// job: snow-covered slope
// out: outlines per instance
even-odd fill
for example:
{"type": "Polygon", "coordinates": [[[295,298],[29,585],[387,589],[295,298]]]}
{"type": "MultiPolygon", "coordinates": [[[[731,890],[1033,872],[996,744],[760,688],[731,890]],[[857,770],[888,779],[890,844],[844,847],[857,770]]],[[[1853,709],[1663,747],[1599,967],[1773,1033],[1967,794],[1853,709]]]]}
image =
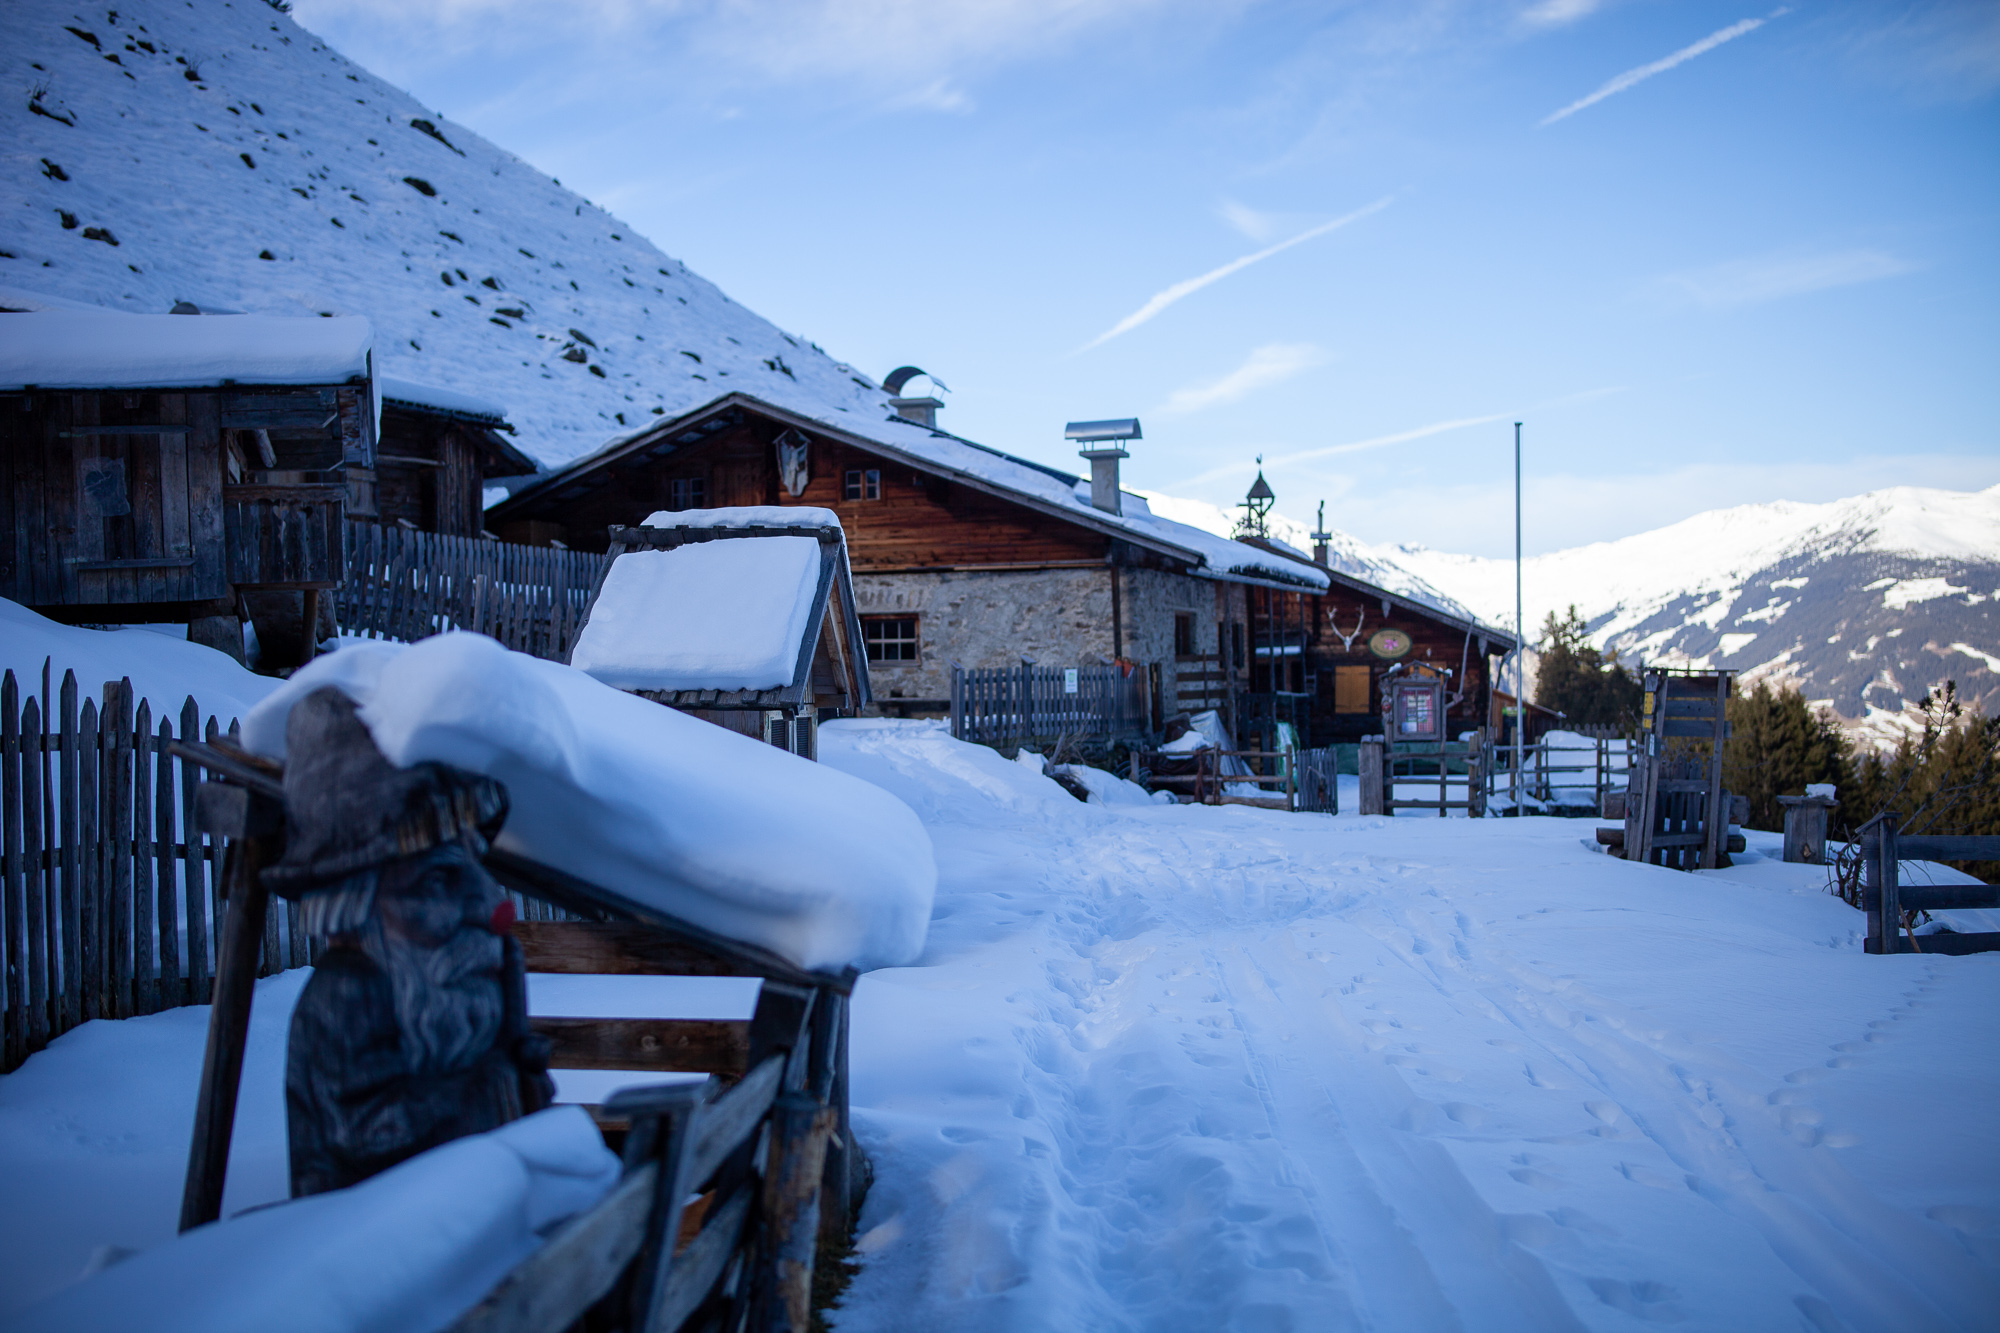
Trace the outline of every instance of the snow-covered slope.
{"type": "Polygon", "coordinates": [[[373,321],[381,370],[505,403],[524,449],[546,464],[559,464],[656,415],[678,413],[736,388],[772,399],[886,417],[885,395],[847,366],[750,312],[599,208],[341,57],[289,18],[257,0],[147,1],[81,10],[55,0],[10,0],[0,11],[0,138],[0,287],[136,312],[165,313],[179,300],[209,311],[360,314],[373,321]]]}
{"type": "MultiPolygon", "coordinates": [[[[1797,682],[1810,699],[1826,701],[1862,734],[1882,738],[1899,734],[1905,712],[1929,688],[1949,678],[1991,712],[2000,702],[2000,486],[1975,493],[1899,487],[1823,504],[1779,502],[1711,511],[1655,531],[1530,558],[1522,573],[1530,633],[1548,612],[1575,603],[1599,642],[1616,648],[1626,660],[1706,663],[1797,682]]],[[[1513,563],[1398,545],[1374,552],[1437,584],[1487,617],[1512,620],[1513,563]]]]}

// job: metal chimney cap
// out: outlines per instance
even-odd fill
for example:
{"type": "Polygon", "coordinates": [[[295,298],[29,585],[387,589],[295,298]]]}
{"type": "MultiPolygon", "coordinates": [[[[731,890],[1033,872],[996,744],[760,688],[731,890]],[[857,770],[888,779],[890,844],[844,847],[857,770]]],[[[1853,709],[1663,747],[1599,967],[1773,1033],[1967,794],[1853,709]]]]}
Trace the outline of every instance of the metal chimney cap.
{"type": "Polygon", "coordinates": [[[1089,443],[1104,441],[1136,440],[1142,438],[1140,423],[1137,418],[1068,422],[1065,428],[1065,438],[1089,443]]]}

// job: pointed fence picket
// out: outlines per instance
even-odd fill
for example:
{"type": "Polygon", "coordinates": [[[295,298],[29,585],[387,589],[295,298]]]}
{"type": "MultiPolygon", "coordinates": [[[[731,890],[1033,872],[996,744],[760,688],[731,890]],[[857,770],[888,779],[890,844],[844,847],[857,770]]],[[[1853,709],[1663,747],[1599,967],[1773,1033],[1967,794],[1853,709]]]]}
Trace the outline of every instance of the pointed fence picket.
{"type": "MultiPolygon", "coordinates": [[[[46,666],[39,693],[23,692],[12,670],[0,677],[0,960],[0,1072],[10,1071],[54,1038],[92,1018],[122,1018],[186,1004],[207,1004],[212,986],[222,843],[196,830],[193,810],[202,772],[169,752],[170,740],[213,740],[225,734],[221,721],[187,698],[175,719],[153,720],[150,703],[136,700],[130,679],[104,683],[99,700],[82,696],[73,672],[65,672],[54,690],[46,666]]],[[[310,961],[295,912],[270,913],[259,975],[269,975],[310,961]]]]}
{"type": "Polygon", "coordinates": [[[954,738],[992,746],[1017,745],[1059,737],[1119,739],[1151,730],[1149,674],[1143,667],[1121,663],[1065,669],[1040,666],[1024,658],[1018,667],[969,669],[953,664],[951,684],[951,725],[954,738]],[[1073,671],[1075,692],[1069,692],[1073,671]]]}

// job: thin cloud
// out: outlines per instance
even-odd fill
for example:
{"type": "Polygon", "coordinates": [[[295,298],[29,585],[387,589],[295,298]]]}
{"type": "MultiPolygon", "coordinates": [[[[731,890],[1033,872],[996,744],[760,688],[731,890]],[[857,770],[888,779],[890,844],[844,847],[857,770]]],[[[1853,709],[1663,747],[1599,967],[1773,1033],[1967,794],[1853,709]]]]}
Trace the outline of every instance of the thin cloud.
{"type": "Polygon", "coordinates": [[[1887,252],[1862,249],[1825,254],[1764,257],[1735,261],[1666,276],[1658,281],[1657,288],[1671,304],[1719,309],[1749,305],[1902,275],[1915,270],[1917,265],[1887,252]]]}
{"type": "Polygon", "coordinates": [[[1588,16],[1600,7],[1600,0],[1544,0],[1525,11],[1522,16],[1525,22],[1538,26],[1560,26],[1588,16]]]}
{"type": "Polygon", "coordinates": [[[1274,343],[1257,348],[1234,370],[1214,380],[1176,390],[1169,396],[1163,410],[1170,415],[1186,414],[1234,401],[1260,389],[1279,383],[1325,361],[1325,353],[1315,345],[1274,343]]]}
{"type": "Polygon", "coordinates": [[[1277,230],[1277,220],[1273,215],[1252,209],[1233,200],[1224,200],[1217,210],[1227,223],[1249,239],[1259,242],[1267,242],[1277,230]]]}
{"type": "Polygon", "coordinates": [[[1360,209],[1233,261],[1200,276],[1177,283],[1157,293],[1136,311],[1078,350],[1088,351],[1147,322],[1173,304],[1199,290],[1241,270],[1299,244],[1338,229],[1387,207],[1392,200],[1386,197],[1360,209]]]}
{"type": "Polygon", "coordinates": [[[1788,8],[1782,7],[1763,18],[1748,18],[1722,29],[1661,59],[1620,74],[1589,95],[1545,117],[1539,124],[1545,127],[1565,118],[1746,34],[1789,12],[1788,8]]]}

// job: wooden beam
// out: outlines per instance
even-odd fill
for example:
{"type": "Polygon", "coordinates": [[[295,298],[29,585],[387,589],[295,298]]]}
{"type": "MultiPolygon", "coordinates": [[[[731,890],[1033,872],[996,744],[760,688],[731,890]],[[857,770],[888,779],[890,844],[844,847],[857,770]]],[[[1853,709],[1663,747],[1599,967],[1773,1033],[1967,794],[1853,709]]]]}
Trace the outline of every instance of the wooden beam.
{"type": "Polygon", "coordinates": [[[764,973],[745,961],[713,952],[651,926],[629,922],[519,921],[511,929],[522,948],[529,973],[624,975],[760,976],[764,973]]]}
{"type": "Polygon", "coordinates": [[[555,1068],[710,1073],[738,1076],[748,1067],[749,1022],[741,1020],[714,1020],[534,1017],[530,1021],[531,1030],[551,1041],[550,1065],[555,1068]]]}

